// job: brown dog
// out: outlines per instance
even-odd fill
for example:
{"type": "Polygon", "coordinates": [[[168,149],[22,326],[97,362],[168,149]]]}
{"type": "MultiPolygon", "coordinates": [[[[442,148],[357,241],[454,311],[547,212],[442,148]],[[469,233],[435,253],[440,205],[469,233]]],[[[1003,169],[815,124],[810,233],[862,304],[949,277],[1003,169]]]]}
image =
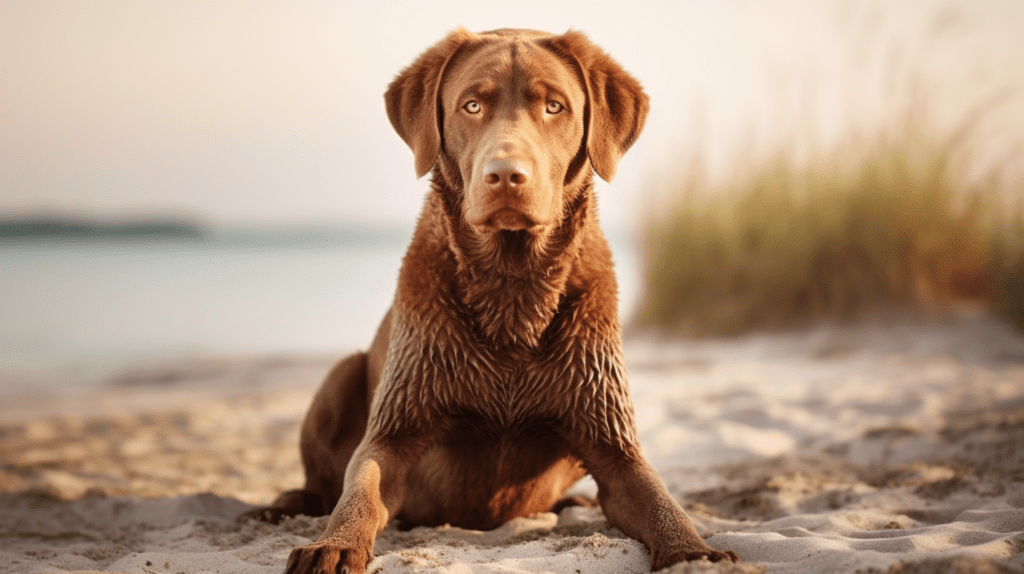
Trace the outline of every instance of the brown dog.
{"type": "Polygon", "coordinates": [[[610,523],[649,548],[654,570],[691,559],[738,560],[734,553],[717,551],[705,544],[640,451],[623,364],[615,279],[609,248],[597,224],[592,172],[611,181],[617,162],[642,130],[649,103],[639,84],[580,33],[557,36],[525,30],[500,30],[478,34],[459,29],[426,52],[394,80],[384,96],[392,125],[414,151],[417,176],[432,171],[432,187],[401,269],[395,298],[368,352],[351,355],[334,368],[315,397],[302,427],[301,450],[307,478],[306,489],[284,493],[272,507],[250,513],[271,521],[290,514],[332,515],[320,540],[292,551],[286,572],[365,572],[376,536],[393,517],[408,525],[450,525],[489,530],[513,518],[551,509],[568,487],[589,472],[598,484],[600,503],[610,523]]]}

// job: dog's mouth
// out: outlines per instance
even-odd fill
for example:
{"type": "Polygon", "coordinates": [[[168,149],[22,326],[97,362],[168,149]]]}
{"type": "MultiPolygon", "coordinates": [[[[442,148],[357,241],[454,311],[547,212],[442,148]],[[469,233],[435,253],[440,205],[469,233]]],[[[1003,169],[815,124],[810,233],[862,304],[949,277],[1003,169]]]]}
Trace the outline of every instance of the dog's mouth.
{"type": "Polygon", "coordinates": [[[535,222],[520,211],[506,207],[496,211],[487,218],[483,223],[474,225],[477,230],[484,233],[490,233],[502,231],[509,232],[520,232],[529,230],[537,226],[535,222]]]}

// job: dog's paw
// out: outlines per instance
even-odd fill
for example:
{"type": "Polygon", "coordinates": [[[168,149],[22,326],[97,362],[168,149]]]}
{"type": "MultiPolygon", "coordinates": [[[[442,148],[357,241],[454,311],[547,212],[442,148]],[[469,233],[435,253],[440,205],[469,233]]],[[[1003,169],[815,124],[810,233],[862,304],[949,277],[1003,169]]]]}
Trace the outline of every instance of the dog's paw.
{"type": "Polygon", "coordinates": [[[290,516],[285,510],[278,507],[262,507],[244,513],[237,516],[235,520],[240,523],[253,520],[270,523],[275,525],[280,523],[285,517],[290,516]]]}
{"type": "Polygon", "coordinates": [[[704,547],[688,549],[683,551],[668,553],[664,555],[655,555],[652,561],[652,571],[657,572],[663,569],[669,568],[675,564],[693,561],[708,560],[712,562],[731,562],[738,563],[742,561],[734,551],[722,551],[714,549],[709,546],[704,545],[704,547]]]}
{"type": "Polygon", "coordinates": [[[690,560],[705,558],[712,562],[718,562],[722,561],[733,562],[741,562],[741,560],[737,554],[733,551],[721,551],[713,549],[706,553],[700,552],[697,558],[687,558],[690,560]]]}
{"type": "Polygon", "coordinates": [[[318,542],[307,546],[296,547],[290,554],[286,567],[285,574],[365,574],[367,564],[374,558],[371,550],[346,549],[339,545],[326,542],[318,542]]]}

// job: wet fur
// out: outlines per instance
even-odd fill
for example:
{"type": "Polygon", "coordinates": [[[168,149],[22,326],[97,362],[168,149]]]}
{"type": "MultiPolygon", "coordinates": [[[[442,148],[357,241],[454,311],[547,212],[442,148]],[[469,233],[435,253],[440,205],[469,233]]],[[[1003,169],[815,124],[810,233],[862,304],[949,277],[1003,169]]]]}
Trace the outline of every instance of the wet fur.
{"type": "Polygon", "coordinates": [[[641,454],[623,363],[615,281],[610,251],[597,223],[592,173],[611,180],[616,162],[637,137],[646,115],[647,99],[637,82],[579,33],[552,36],[532,31],[498,31],[477,35],[460,29],[426,52],[391,84],[386,99],[392,124],[415,152],[417,174],[432,170],[431,189],[401,269],[395,298],[368,352],[345,358],[329,375],[313,401],[302,428],[301,450],[308,483],[304,489],[283,494],[272,506],[249,514],[272,522],[292,513],[332,514],[324,535],[314,544],[294,549],[287,572],[364,570],[376,535],[392,517],[405,526],[450,524],[473,529],[491,529],[512,518],[554,508],[567,488],[589,471],[598,483],[600,500],[611,523],[649,547],[655,568],[692,558],[737,559],[706,546],[641,454]],[[468,156],[493,143],[472,130],[479,118],[452,118],[446,98],[459,89],[446,74],[470,75],[484,57],[526,72],[560,66],[561,75],[575,79],[568,88],[577,143],[565,144],[565,129],[545,128],[548,116],[524,127],[537,131],[528,142],[546,153],[538,165],[564,166],[551,192],[531,183],[522,193],[555,193],[554,200],[517,196],[515,206],[544,223],[525,230],[478,230],[466,222],[467,202],[481,201],[468,156]]]}

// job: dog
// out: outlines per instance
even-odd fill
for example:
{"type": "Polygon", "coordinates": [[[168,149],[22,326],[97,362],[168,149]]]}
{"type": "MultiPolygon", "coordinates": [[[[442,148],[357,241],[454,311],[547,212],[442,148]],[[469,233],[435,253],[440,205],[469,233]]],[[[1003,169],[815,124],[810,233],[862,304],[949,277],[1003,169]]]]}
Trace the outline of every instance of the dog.
{"type": "Polygon", "coordinates": [[[709,548],[641,452],[623,363],[616,284],[610,251],[598,225],[592,174],[611,182],[619,160],[641,133],[649,103],[639,83],[580,32],[552,35],[537,31],[504,29],[476,34],[459,28],[424,53],[392,81],[384,97],[390,123],[413,151],[417,178],[431,172],[431,187],[400,271],[396,295],[368,351],[344,358],[329,374],[316,395],[302,426],[300,447],[307,480],[304,489],[285,493],[271,506],[249,514],[271,522],[293,514],[330,515],[324,534],[314,543],[293,549],[285,572],[365,572],[376,537],[392,518],[404,526],[449,524],[471,529],[492,529],[513,518],[553,509],[566,489],[588,473],[596,480],[600,504],[610,524],[648,547],[654,571],[687,559],[738,560],[737,554],[709,548]]]}

